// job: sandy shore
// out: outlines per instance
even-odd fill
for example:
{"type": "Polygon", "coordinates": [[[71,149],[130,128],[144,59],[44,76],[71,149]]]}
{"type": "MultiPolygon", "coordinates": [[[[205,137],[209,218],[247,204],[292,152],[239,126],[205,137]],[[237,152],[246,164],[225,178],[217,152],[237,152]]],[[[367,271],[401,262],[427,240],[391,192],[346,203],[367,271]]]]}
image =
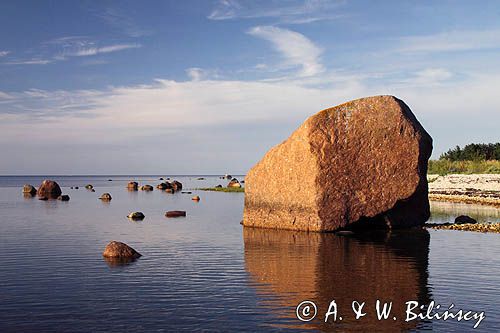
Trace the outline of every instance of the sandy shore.
{"type": "Polygon", "coordinates": [[[445,175],[447,176],[432,175],[428,175],[429,185],[429,200],[471,203],[475,203],[500,207],[500,175],[496,174],[473,174],[469,175],[457,174],[445,175]]]}

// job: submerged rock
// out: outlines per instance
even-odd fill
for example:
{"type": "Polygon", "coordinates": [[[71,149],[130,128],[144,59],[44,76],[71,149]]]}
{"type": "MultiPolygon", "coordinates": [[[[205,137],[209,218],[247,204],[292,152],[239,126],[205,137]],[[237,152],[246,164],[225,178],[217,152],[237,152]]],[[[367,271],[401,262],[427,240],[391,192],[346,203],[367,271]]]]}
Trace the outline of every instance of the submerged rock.
{"type": "Polygon", "coordinates": [[[41,196],[40,198],[39,196],[39,200],[45,201],[49,200],[49,198],[45,196],[41,196]]]}
{"type": "Polygon", "coordinates": [[[200,201],[200,197],[196,195],[197,196],[193,196],[192,199],[194,201],[200,201]]]}
{"type": "Polygon", "coordinates": [[[165,216],[169,218],[178,217],[184,217],[186,216],[186,212],[184,211],[167,211],[165,215],[165,216]]]}
{"type": "Polygon", "coordinates": [[[461,215],[456,218],[454,222],[456,224],[477,224],[477,221],[474,219],[470,217],[465,215],[461,215]]]}
{"type": "Polygon", "coordinates": [[[55,199],[59,197],[62,193],[60,186],[54,181],[50,180],[44,180],[40,186],[36,194],[40,197],[45,197],[48,199],[55,199]]]}
{"type": "Polygon", "coordinates": [[[127,217],[130,219],[135,220],[142,220],[146,217],[145,216],[142,212],[134,212],[130,213],[127,217]]]}
{"type": "Polygon", "coordinates": [[[141,254],[136,251],[136,250],[124,243],[116,241],[110,241],[112,242],[108,243],[104,250],[102,254],[104,257],[111,258],[137,258],[141,257],[141,254]]]}
{"type": "Polygon", "coordinates": [[[99,199],[103,201],[111,201],[112,199],[111,195],[108,193],[103,193],[99,199]]]}
{"type": "Polygon", "coordinates": [[[69,201],[70,199],[69,195],[60,195],[57,199],[61,201],[69,201]]]}
{"type": "Polygon", "coordinates": [[[29,195],[33,196],[36,195],[37,191],[35,187],[31,185],[27,184],[26,183],[23,187],[23,193],[29,195]]]}
{"type": "Polygon", "coordinates": [[[373,227],[397,228],[423,225],[430,215],[428,198],[427,165],[432,149],[432,140],[404,102],[392,96],[375,96],[352,101],[320,112],[307,119],[287,140],[271,149],[248,173],[246,177],[244,218],[243,225],[248,226],[309,231],[333,231],[340,228],[373,227]]]}

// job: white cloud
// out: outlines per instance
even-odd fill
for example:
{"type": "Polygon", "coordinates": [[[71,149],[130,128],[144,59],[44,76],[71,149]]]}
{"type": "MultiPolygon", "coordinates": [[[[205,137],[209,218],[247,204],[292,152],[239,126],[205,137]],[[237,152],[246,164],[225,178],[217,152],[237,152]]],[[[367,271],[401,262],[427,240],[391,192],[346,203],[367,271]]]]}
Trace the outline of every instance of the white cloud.
{"type": "Polygon", "coordinates": [[[10,99],[13,97],[11,96],[7,93],[0,91],[0,99],[10,99]]]}
{"type": "Polygon", "coordinates": [[[2,63],[2,64],[11,65],[44,65],[49,64],[53,62],[53,60],[43,59],[30,59],[28,60],[20,60],[10,61],[2,63]]]}
{"type": "Polygon", "coordinates": [[[9,51],[0,51],[0,57],[8,56],[7,55],[11,52],[9,51]]]}
{"type": "Polygon", "coordinates": [[[333,12],[337,7],[345,1],[309,0],[293,0],[285,2],[273,1],[252,1],[220,0],[212,11],[208,16],[209,19],[214,20],[248,19],[255,18],[277,18],[281,23],[298,24],[309,23],[324,20],[334,19],[343,16],[333,12]]]}
{"type": "Polygon", "coordinates": [[[65,53],[64,56],[75,56],[79,57],[84,56],[92,56],[107,53],[116,52],[129,49],[139,48],[142,46],[139,44],[118,44],[114,45],[110,45],[101,47],[91,47],[87,48],[85,47],[81,48],[74,52],[65,53]]]}
{"type": "Polygon", "coordinates": [[[203,78],[205,77],[205,73],[203,69],[194,67],[192,68],[188,68],[186,71],[187,75],[194,81],[199,81],[203,78]]]}
{"type": "Polygon", "coordinates": [[[406,37],[401,40],[401,45],[398,50],[401,52],[416,53],[420,52],[424,53],[429,52],[441,52],[464,51],[474,50],[495,49],[500,48],[500,30],[496,29],[493,30],[471,31],[450,31],[431,35],[419,36],[412,36],[406,37]]]}
{"type": "Polygon", "coordinates": [[[449,71],[443,68],[427,68],[416,72],[415,75],[414,81],[420,84],[432,84],[447,80],[452,78],[453,74],[449,71]]]}
{"type": "Polygon", "coordinates": [[[272,26],[257,26],[248,30],[248,34],[268,41],[272,44],[273,48],[280,52],[284,59],[283,66],[286,67],[301,67],[299,74],[301,76],[311,76],[316,75],[324,71],[324,69],[320,61],[322,50],[306,37],[300,33],[285,29],[272,26]]]}

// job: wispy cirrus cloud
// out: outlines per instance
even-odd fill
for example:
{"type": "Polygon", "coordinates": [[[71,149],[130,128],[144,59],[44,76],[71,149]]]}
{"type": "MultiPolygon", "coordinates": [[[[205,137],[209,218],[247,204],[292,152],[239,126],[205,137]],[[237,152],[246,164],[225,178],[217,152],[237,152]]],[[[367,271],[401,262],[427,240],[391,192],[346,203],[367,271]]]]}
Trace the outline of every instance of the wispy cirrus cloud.
{"type": "Polygon", "coordinates": [[[444,52],[466,51],[477,50],[500,49],[500,29],[492,29],[490,30],[475,30],[442,32],[429,35],[403,37],[400,41],[400,45],[397,51],[408,53],[421,53],[444,52]]]}
{"type": "Polygon", "coordinates": [[[4,51],[0,51],[0,57],[2,57],[7,56],[10,52],[11,51],[7,51],[3,50],[4,51]]]}
{"type": "Polygon", "coordinates": [[[139,44],[113,44],[115,45],[110,45],[99,47],[83,47],[72,53],[66,53],[65,56],[76,56],[80,57],[85,56],[92,56],[100,54],[110,53],[114,52],[143,47],[139,44]]]}
{"type": "Polygon", "coordinates": [[[95,10],[95,15],[116,29],[121,31],[128,36],[136,38],[153,34],[152,33],[152,30],[143,28],[138,25],[131,17],[118,8],[113,7],[109,7],[102,10],[95,10]]]}
{"type": "MultiPolygon", "coordinates": [[[[84,36],[66,36],[46,41],[41,43],[36,57],[11,59],[0,64],[9,65],[44,65],[67,60],[72,57],[87,57],[123,51],[125,50],[141,48],[143,45],[136,43],[129,43],[103,44],[84,36]]],[[[101,61],[97,63],[103,63],[103,59],[101,61]]]]}
{"type": "Polygon", "coordinates": [[[247,31],[248,34],[266,40],[271,43],[272,47],[281,54],[283,60],[280,65],[282,68],[289,68],[300,67],[299,76],[311,76],[316,75],[324,71],[324,68],[320,61],[320,57],[322,53],[322,49],[314,44],[312,41],[305,36],[297,32],[286,29],[273,26],[256,26],[247,31]]]}
{"type": "Polygon", "coordinates": [[[220,0],[212,11],[208,16],[209,19],[214,20],[248,19],[255,18],[277,18],[279,22],[293,24],[300,24],[332,19],[344,16],[334,11],[345,1],[307,0],[293,0],[285,2],[281,1],[249,1],[227,0],[220,0]]]}
{"type": "Polygon", "coordinates": [[[1,64],[10,65],[45,65],[54,62],[54,60],[46,59],[25,59],[23,60],[15,60],[4,62],[1,64]]]}

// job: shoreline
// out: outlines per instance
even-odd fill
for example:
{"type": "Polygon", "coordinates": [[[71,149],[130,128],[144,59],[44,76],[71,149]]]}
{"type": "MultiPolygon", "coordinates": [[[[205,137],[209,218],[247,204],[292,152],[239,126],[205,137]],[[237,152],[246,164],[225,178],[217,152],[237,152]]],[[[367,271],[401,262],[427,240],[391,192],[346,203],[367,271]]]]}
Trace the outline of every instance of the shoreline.
{"type": "Polygon", "coordinates": [[[496,174],[453,174],[442,176],[429,174],[427,178],[429,182],[429,200],[434,201],[443,201],[461,203],[467,203],[478,204],[496,207],[500,207],[500,175],[496,174]]]}

